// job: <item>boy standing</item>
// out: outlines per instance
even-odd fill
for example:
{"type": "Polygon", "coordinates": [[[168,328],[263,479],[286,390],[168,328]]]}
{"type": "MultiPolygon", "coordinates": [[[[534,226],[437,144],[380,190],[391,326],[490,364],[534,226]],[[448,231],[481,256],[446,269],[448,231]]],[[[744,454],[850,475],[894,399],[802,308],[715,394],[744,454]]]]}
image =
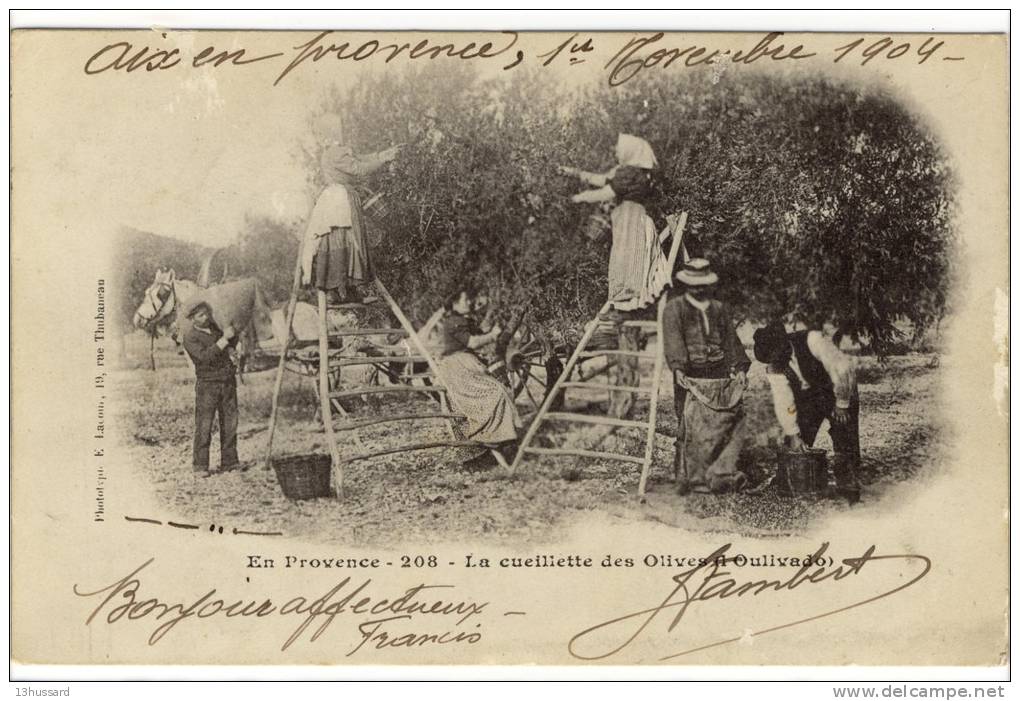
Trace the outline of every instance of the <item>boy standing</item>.
{"type": "Polygon", "coordinates": [[[209,451],[214,416],[219,416],[221,473],[240,468],[237,450],[238,409],[235,367],[228,350],[236,344],[236,331],[229,325],[221,331],[212,318],[212,308],[203,301],[195,304],[186,315],[192,322],[192,327],[185,335],[184,346],[194,365],[196,374],[195,431],[193,446],[193,470],[204,477],[209,476],[209,451]]]}
{"type": "Polygon", "coordinates": [[[795,450],[811,447],[822,422],[828,418],[834,451],[833,471],[837,482],[837,489],[853,503],[860,499],[860,487],[857,474],[861,459],[859,433],[859,400],[853,362],[818,330],[805,330],[787,333],[781,322],[774,322],[754,333],[754,353],[756,358],[767,365],[767,376],[771,387],[776,417],[784,432],[786,445],[795,450]]]}

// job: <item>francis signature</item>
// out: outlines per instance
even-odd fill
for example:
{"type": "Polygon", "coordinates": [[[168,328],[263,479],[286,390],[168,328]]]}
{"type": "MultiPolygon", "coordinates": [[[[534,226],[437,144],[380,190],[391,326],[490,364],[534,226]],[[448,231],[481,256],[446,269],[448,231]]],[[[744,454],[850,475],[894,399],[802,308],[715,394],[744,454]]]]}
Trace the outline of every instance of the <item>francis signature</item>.
{"type": "MultiPolygon", "coordinates": [[[[644,636],[662,632],[679,637],[686,614],[694,608],[749,596],[789,595],[799,588],[823,584],[831,586],[849,578],[865,576],[883,566],[912,563],[923,565],[923,569],[906,582],[853,603],[812,615],[751,632],[750,636],[758,636],[804,624],[864,606],[901,592],[917,583],[929,573],[932,563],[927,556],[915,554],[877,555],[875,545],[870,546],[861,556],[843,559],[839,565],[818,566],[828,548],[829,543],[823,543],[809,561],[788,578],[741,581],[725,568],[732,544],[722,545],[697,565],[672,576],[674,587],[659,604],[615,617],[582,630],[571,638],[568,648],[571,655],[582,660],[601,660],[617,655],[644,636]]],[[[672,652],[659,659],[665,661],[740,641],[744,636],[721,639],[672,652]]]]}
{"type": "Polygon", "coordinates": [[[283,644],[281,650],[285,651],[307,633],[307,640],[314,643],[323,636],[337,617],[344,614],[357,620],[358,643],[346,654],[350,656],[365,648],[377,649],[476,644],[482,639],[481,622],[489,602],[451,597],[441,598],[442,593],[453,594],[454,585],[419,584],[389,598],[374,593],[371,578],[358,583],[346,576],[318,598],[297,595],[282,603],[269,598],[236,598],[220,594],[214,587],[199,596],[179,601],[166,601],[143,590],[142,573],[153,562],[154,557],[111,584],[94,590],[73,586],[76,596],[101,600],[85,621],[86,626],[103,620],[109,625],[139,621],[153,626],[147,642],[152,647],[183,622],[212,618],[252,620],[268,617],[296,617],[300,622],[283,644]],[[423,619],[430,624],[419,628],[423,619]],[[440,622],[439,626],[430,625],[432,621],[440,622]]]}

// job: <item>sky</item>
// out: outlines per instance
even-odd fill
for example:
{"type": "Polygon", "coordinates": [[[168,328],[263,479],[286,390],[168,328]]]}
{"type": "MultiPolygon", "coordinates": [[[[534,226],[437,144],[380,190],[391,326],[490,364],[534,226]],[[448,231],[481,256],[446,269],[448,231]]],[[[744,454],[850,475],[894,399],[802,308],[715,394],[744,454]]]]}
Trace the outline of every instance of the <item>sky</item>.
{"type": "MultiPolygon", "coordinates": [[[[228,245],[239,234],[247,216],[267,216],[288,222],[305,220],[313,203],[308,173],[301,157],[301,144],[311,145],[309,117],[333,87],[343,91],[361,75],[384,69],[381,61],[358,63],[329,59],[301,64],[274,87],[273,80],[297,53],[294,46],[315,36],[316,31],[297,34],[191,33],[149,31],[113,36],[93,35],[75,36],[69,53],[76,59],[62,67],[76,73],[92,54],[115,40],[130,41],[133,52],[147,45],[151,50],[176,48],[184,55],[194,57],[207,45],[232,52],[244,48],[249,57],[284,50],[287,59],[248,65],[193,68],[182,64],[166,71],[102,72],[84,80],[85,95],[76,95],[77,108],[66,116],[78,141],[74,149],[57,157],[78,189],[85,171],[95,192],[75,192],[78,207],[85,201],[97,219],[213,246],[228,245]]],[[[581,66],[571,72],[572,80],[592,78],[596,67],[581,66]]],[[[475,63],[483,76],[497,74],[501,68],[492,61],[475,63]]],[[[390,71],[406,70],[409,62],[398,60],[384,67],[390,71]]]]}

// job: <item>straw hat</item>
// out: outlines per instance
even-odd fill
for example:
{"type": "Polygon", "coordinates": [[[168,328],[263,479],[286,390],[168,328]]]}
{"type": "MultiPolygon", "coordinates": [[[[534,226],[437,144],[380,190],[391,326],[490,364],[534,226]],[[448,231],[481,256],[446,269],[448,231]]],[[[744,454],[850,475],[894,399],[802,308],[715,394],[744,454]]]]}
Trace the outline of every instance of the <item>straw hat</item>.
{"type": "Polygon", "coordinates": [[[686,261],[682,270],[676,274],[676,279],[682,283],[689,286],[707,286],[716,284],[718,281],[718,276],[711,270],[709,261],[703,258],[694,258],[686,261]]]}

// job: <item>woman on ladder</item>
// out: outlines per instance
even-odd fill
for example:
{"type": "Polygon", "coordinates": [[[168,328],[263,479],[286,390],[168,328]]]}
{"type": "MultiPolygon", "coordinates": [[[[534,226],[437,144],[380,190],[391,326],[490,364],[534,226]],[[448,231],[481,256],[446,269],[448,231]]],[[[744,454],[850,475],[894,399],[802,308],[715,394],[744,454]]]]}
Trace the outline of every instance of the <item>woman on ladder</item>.
{"type": "Polygon", "coordinates": [[[334,113],[326,113],[317,120],[315,126],[316,137],[326,144],[319,161],[321,175],[326,184],[316,202],[306,228],[302,252],[302,283],[327,292],[335,302],[361,302],[354,285],[372,282],[375,278],[365,228],[361,199],[356,188],[360,178],[375,171],[396,157],[400,147],[395,146],[380,152],[366,155],[355,155],[349,145],[345,144],[341,116],[334,113]]]}
{"type": "Polygon", "coordinates": [[[562,172],[577,177],[596,188],[576,194],[570,200],[575,203],[594,203],[618,200],[612,212],[612,244],[608,273],[609,301],[615,311],[613,319],[619,319],[623,312],[630,312],[644,308],[653,303],[671,282],[672,271],[668,269],[667,257],[662,248],[662,242],[670,235],[668,226],[659,233],[647,209],[653,196],[653,172],[659,165],[650,144],[639,137],[621,133],[616,144],[617,166],[605,173],[591,173],[571,167],[561,167],[562,172]]]}
{"type": "MultiPolygon", "coordinates": [[[[647,209],[654,197],[653,173],[658,163],[650,144],[639,137],[621,133],[616,144],[617,166],[605,173],[591,173],[568,167],[561,167],[562,172],[579,177],[583,181],[598,188],[576,194],[571,198],[573,203],[592,203],[619,200],[612,212],[612,243],[608,271],[608,298],[611,308],[604,315],[604,320],[619,324],[628,316],[641,313],[657,300],[671,282],[670,262],[661,245],[676,225],[671,216],[667,218],[668,226],[659,232],[647,209]]],[[[639,381],[637,358],[620,358],[615,373],[615,384],[635,387],[639,381]]],[[[635,395],[629,392],[615,392],[611,394],[609,415],[619,418],[628,417],[634,405],[635,395]]],[[[619,350],[638,351],[640,343],[639,329],[619,327],[616,332],[619,350]]]]}

